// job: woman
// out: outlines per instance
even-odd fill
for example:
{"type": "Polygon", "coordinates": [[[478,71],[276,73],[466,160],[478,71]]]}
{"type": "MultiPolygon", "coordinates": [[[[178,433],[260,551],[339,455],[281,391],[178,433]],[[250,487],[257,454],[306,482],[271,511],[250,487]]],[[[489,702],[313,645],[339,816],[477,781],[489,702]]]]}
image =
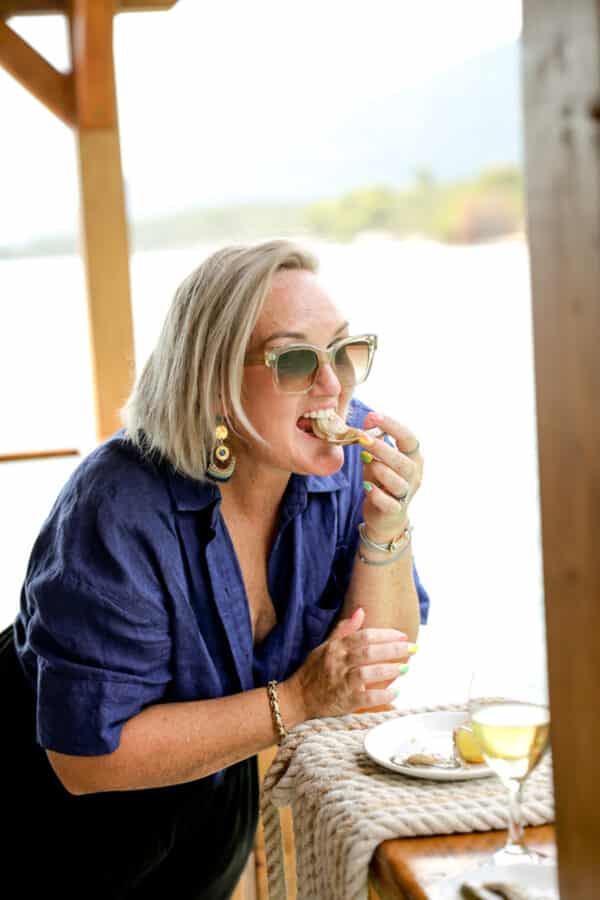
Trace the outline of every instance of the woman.
{"type": "Polygon", "coordinates": [[[275,241],[255,246],[225,248],[207,259],[178,289],[156,346],[123,412],[126,429],[112,436],[81,463],[61,492],[32,550],[16,622],[2,635],[1,673],[11,738],[4,741],[4,770],[19,789],[10,807],[9,860],[27,896],[107,898],[227,898],[231,894],[252,846],[257,817],[257,754],[303,720],[386,704],[395,698],[387,686],[403,671],[429,602],[412,565],[407,507],[420,482],[422,462],[416,437],[393,419],[374,414],[352,397],[354,386],[368,375],[377,340],[370,336],[349,340],[349,327],[317,280],[314,258],[288,241],[275,241]],[[365,427],[378,423],[394,442],[375,439],[361,461],[361,447],[333,445],[312,435],[311,421],[332,411],[365,427]]]}

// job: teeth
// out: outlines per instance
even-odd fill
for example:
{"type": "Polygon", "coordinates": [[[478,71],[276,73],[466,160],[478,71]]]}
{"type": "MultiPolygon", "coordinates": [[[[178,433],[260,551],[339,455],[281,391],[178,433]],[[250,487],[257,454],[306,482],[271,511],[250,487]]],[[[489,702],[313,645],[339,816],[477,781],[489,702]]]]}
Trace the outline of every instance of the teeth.
{"type": "Polygon", "coordinates": [[[328,409],[324,409],[312,411],[307,412],[302,415],[306,418],[317,419],[326,419],[331,418],[336,415],[335,409],[332,408],[328,409]]]}

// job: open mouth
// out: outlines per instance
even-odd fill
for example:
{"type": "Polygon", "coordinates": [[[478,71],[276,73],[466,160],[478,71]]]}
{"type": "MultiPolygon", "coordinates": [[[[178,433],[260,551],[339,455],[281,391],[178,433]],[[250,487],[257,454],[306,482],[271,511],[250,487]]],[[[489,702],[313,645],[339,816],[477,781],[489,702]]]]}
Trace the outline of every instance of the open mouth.
{"type": "Polygon", "coordinates": [[[296,427],[300,430],[306,433],[312,434],[312,420],[303,416],[297,420],[296,427]]]}
{"type": "Polygon", "coordinates": [[[315,426],[316,422],[324,422],[324,420],[336,416],[335,409],[328,409],[301,415],[296,422],[296,427],[305,435],[316,440],[323,439],[317,434],[315,434],[315,426]]]}

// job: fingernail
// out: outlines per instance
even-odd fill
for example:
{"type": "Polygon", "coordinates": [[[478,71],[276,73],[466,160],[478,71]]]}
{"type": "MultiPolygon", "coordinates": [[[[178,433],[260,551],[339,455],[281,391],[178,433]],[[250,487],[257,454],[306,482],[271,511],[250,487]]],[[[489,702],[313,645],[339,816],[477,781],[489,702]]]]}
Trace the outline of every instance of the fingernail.
{"type": "Polygon", "coordinates": [[[351,621],[353,621],[357,619],[362,611],[363,611],[361,607],[358,607],[354,612],[351,617],[351,621]]]}
{"type": "Polygon", "coordinates": [[[378,422],[382,422],[384,418],[384,415],[380,413],[372,411],[368,413],[368,418],[373,421],[378,422]]]}
{"type": "Polygon", "coordinates": [[[366,447],[374,445],[374,439],[369,435],[363,432],[358,438],[358,443],[362,446],[366,446],[366,447]]]}
{"type": "Polygon", "coordinates": [[[364,490],[368,493],[373,489],[373,485],[369,482],[367,481],[363,481],[363,486],[364,490]]]}
{"type": "Polygon", "coordinates": [[[407,673],[409,669],[409,665],[407,664],[401,664],[399,667],[399,671],[400,675],[403,675],[407,673]]]}
{"type": "Polygon", "coordinates": [[[360,456],[361,460],[365,463],[370,463],[373,459],[374,458],[372,454],[365,450],[360,452],[360,456]]]}
{"type": "Polygon", "coordinates": [[[408,646],[407,654],[411,655],[416,653],[418,649],[418,645],[410,643],[408,646]]]}

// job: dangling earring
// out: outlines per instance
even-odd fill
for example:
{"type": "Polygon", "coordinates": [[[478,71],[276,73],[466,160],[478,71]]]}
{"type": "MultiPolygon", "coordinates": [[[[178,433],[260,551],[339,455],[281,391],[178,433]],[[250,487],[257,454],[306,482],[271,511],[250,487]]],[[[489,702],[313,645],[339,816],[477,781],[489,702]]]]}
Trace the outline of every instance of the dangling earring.
{"type": "Polygon", "coordinates": [[[236,462],[236,457],[224,443],[229,433],[222,417],[218,415],[215,436],[217,443],[212,452],[210,462],[207,471],[207,475],[211,478],[218,481],[228,481],[234,473],[236,462]]]}

